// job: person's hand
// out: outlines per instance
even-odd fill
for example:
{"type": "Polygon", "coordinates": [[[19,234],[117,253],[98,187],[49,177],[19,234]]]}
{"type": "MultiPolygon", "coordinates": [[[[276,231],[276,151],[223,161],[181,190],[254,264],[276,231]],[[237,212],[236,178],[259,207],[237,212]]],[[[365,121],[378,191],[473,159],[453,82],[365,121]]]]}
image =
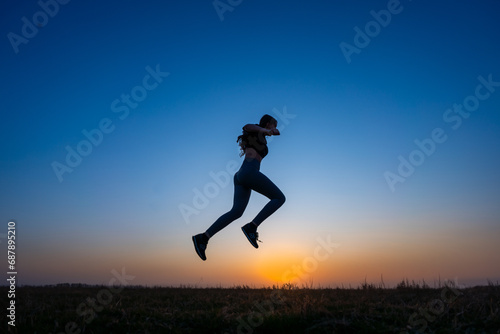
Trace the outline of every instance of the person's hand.
{"type": "Polygon", "coordinates": [[[280,133],[278,129],[274,128],[275,129],[271,129],[272,135],[280,135],[280,133]]]}

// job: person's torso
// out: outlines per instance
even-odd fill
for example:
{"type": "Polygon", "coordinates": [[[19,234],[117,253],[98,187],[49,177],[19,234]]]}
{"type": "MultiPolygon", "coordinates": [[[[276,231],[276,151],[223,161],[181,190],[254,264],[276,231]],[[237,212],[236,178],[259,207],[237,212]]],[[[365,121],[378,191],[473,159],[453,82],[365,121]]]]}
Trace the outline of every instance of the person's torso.
{"type": "Polygon", "coordinates": [[[265,137],[265,134],[260,132],[245,132],[244,130],[244,143],[246,148],[252,148],[263,158],[267,155],[269,151],[268,150],[267,141],[265,137]]]}

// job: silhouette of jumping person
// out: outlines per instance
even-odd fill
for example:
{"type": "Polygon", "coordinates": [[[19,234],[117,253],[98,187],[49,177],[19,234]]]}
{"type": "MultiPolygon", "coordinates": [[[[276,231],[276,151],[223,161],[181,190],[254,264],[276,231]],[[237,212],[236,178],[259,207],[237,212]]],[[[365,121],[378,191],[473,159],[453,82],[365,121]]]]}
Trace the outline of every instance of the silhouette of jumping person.
{"type": "Polygon", "coordinates": [[[241,217],[245,210],[249,201],[252,189],[253,190],[271,199],[251,222],[242,227],[242,231],[252,245],[258,249],[258,236],[257,229],[260,224],[285,203],[285,196],[277,186],[268,178],[260,172],[260,164],[263,158],[268,154],[268,150],[266,136],[280,135],[277,125],[277,120],[271,116],[266,114],[261,119],[259,124],[248,124],[243,127],[243,134],[237,137],[241,150],[240,156],[246,156],[239,170],[234,176],[233,180],[235,189],[234,194],[233,206],[231,210],[219,217],[204,233],[198,234],[192,237],[195,249],[200,258],[205,261],[206,257],[205,253],[209,239],[232,222],[241,217]]]}

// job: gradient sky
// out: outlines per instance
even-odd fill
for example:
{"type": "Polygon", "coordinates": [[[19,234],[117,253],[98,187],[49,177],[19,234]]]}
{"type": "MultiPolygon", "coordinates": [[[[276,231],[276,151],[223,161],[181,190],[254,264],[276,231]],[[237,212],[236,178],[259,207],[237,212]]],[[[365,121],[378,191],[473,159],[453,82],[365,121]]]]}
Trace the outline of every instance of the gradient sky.
{"type": "Polygon", "coordinates": [[[18,284],[51,284],[63,282],[108,283],[117,269],[135,277],[131,284],[212,286],[245,284],[257,286],[287,282],[331,286],[372,282],[396,283],[405,278],[429,282],[450,279],[466,286],[500,280],[500,3],[496,1],[352,1],[235,1],[219,14],[211,1],[70,1],[61,5],[49,0],[43,6],[36,1],[4,1],[0,6],[3,41],[0,45],[1,62],[0,183],[0,240],[5,248],[8,220],[17,222],[18,284]],[[256,123],[266,113],[276,116],[282,135],[269,141],[269,154],[262,162],[261,171],[271,178],[288,198],[284,206],[259,227],[262,242],[256,251],[241,233],[240,227],[251,220],[268,200],[254,192],[244,216],[211,239],[205,263],[195,254],[190,236],[204,231],[232,206],[233,186],[225,181],[241,163],[236,139],[245,123],[256,123]],[[68,148],[85,153],[81,160],[67,160],[68,148]],[[68,166],[58,177],[53,166],[68,166]],[[94,134],[95,145],[88,142],[85,133],[94,134]],[[427,156],[414,141],[426,144],[427,156]],[[347,45],[352,52],[346,57],[341,48],[347,45]]]}

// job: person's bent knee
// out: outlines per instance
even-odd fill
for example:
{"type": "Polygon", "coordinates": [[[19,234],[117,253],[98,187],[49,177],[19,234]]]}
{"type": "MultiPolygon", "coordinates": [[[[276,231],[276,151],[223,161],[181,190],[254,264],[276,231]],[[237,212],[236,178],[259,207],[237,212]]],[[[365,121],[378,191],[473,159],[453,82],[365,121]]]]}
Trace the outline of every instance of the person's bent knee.
{"type": "Polygon", "coordinates": [[[276,198],[279,200],[280,206],[284,204],[286,200],[286,198],[284,194],[282,192],[281,195],[276,198]]]}

